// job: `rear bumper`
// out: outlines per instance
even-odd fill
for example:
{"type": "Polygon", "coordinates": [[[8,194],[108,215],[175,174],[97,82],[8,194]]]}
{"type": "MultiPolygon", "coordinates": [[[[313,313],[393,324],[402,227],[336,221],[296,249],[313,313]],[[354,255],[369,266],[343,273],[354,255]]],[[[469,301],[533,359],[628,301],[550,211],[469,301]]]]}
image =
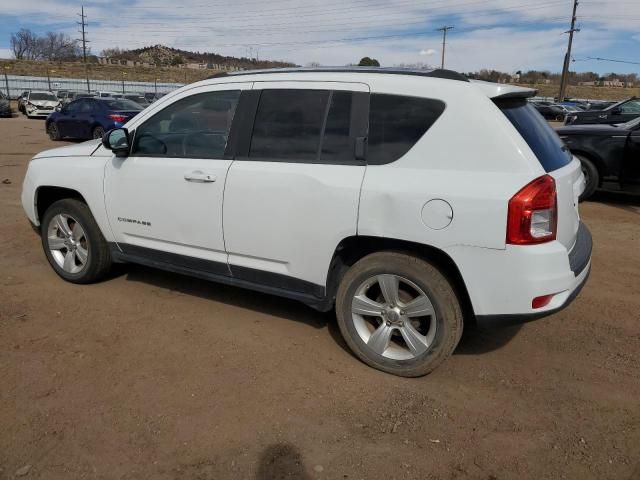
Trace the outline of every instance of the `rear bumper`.
{"type": "Polygon", "coordinates": [[[476,323],[479,327],[488,329],[516,325],[531,322],[549,316],[567,308],[579,294],[586,283],[590,274],[591,267],[590,262],[580,276],[579,282],[572,292],[571,291],[565,301],[559,306],[545,311],[533,313],[519,314],[493,315],[486,315],[476,316],[476,323]]]}
{"type": "Polygon", "coordinates": [[[516,246],[510,245],[504,250],[457,248],[449,253],[458,266],[466,285],[478,325],[483,326],[509,325],[528,322],[551,315],[567,307],[575,299],[586,282],[590,272],[592,248],[592,238],[587,226],[580,224],[575,244],[570,253],[559,241],[529,246],[516,246]],[[547,295],[553,295],[551,300],[545,307],[533,309],[532,304],[533,299],[547,295]]]}

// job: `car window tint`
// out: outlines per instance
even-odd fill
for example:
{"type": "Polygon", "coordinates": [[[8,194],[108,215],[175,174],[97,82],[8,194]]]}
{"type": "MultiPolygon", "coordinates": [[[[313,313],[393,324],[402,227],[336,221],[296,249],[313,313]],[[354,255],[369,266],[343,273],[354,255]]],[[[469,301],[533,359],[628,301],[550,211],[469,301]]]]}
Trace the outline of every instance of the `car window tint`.
{"type": "Polygon", "coordinates": [[[81,106],[80,107],[79,113],[91,113],[93,110],[93,102],[87,99],[80,99],[79,102],[81,106]]]}
{"type": "Polygon", "coordinates": [[[262,90],[254,125],[249,157],[262,158],[277,160],[294,160],[303,161],[316,160],[318,156],[322,128],[324,121],[329,92],[325,90],[262,90]]]}
{"type": "Polygon", "coordinates": [[[104,102],[110,110],[123,111],[141,111],[142,109],[140,105],[130,100],[124,99],[115,99],[111,100],[104,100],[104,102]]]}
{"type": "Polygon", "coordinates": [[[441,101],[429,99],[396,95],[378,94],[372,94],[370,102],[369,133],[367,161],[371,164],[382,164],[394,161],[406,154],[435,122],[443,112],[446,105],[441,101]]]}
{"type": "Polygon", "coordinates": [[[240,94],[240,90],[226,91],[201,93],[184,98],[168,106],[137,128],[132,153],[137,155],[195,158],[223,158],[229,134],[240,94]]]}
{"type": "Polygon", "coordinates": [[[68,113],[78,113],[80,110],[84,101],[81,98],[80,100],[74,101],[69,103],[66,107],[65,111],[68,113]]]}
{"type": "Polygon", "coordinates": [[[331,99],[322,142],[322,150],[320,160],[324,162],[337,163],[354,159],[354,154],[350,139],[350,132],[352,101],[353,92],[335,91],[331,95],[331,99]]]}
{"type": "Polygon", "coordinates": [[[565,166],[570,163],[572,157],[569,151],[549,124],[539,113],[524,101],[512,100],[497,100],[495,103],[520,134],[529,146],[546,172],[551,172],[565,166]]]}
{"type": "Polygon", "coordinates": [[[630,101],[621,106],[621,109],[622,113],[635,113],[640,114],[640,100],[633,100],[635,101],[630,101]]]}

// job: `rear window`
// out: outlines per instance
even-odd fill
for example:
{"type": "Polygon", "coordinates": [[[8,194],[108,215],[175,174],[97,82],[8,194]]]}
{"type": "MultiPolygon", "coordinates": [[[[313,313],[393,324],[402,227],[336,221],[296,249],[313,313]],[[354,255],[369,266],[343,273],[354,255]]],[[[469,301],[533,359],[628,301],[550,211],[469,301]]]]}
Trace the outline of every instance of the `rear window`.
{"type": "Polygon", "coordinates": [[[496,101],[497,105],[525,140],[547,173],[561,168],[570,163],[572,157],[570,152],[544,118],[530,105],[523,101],[496,101]]]}
{"type": "Polygon", "coordinates": [[[438,100],[405,96],[382,94],[372,94],[370,98],[370,113],[368,147],[367,159],[369,164],[383,164],[393,162],[401,157],[409,151],[442,114],[445,108],[445,104],[438,100]]]}
{"type": "Polygon", "coordinates": [[[109,100],[103,101],[107,106],[110,110],[125,111],[141,111],[142,107],[138,104],[130,100],[124,99],[115,99],[113,100],[109,100]]]}

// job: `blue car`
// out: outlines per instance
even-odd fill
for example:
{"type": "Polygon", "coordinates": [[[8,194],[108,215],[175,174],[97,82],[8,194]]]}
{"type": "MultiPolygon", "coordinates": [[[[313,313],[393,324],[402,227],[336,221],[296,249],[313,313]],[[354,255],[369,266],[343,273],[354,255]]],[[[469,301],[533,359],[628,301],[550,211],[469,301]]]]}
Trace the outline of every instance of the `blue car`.
{"type": "Polygon", "coordinates": [[[130,100],[111,98],[80,98],[62,107],[60,111],[53,112],[46,119],[46,131],[52,140],[60,140],[64,138],[85,139],[95,139],[102,138],[103,134],[113,128],[118,128],[143,110],[140,105],[130,100]]]}

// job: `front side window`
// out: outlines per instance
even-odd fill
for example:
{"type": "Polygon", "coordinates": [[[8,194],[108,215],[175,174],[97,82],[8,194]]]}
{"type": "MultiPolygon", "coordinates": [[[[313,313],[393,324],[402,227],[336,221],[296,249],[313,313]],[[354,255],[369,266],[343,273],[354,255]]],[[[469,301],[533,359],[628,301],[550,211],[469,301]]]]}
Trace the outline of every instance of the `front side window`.
{"type": "Polygon", "coordinates": [[[438,100],[397,95],[379,94],[371,94],[370,101],[369,134],[367,159],[369,164],[382,164],[392,162],[400,158],[410,150],[442,114],[445,108],[445,104],[438,100]]]}
{"type": "MultiPolygon", "coordinates": [[[[184,98],[166,107],[136,129],[132,155],[195,158],[223,158],[231,126],[240,94],[239,90],[202,93],[184,98]]],[[[126,102],[136,105],[136,109],[141,110],[140,106],[129,100],[117,100],[117,102],[126,102]]]]}
{"type": "Polygon", "coordinates": [[[76,113],[80,112],[81,109],[83,104],[84,104],[84,100],[77,100],[69,103],[65,109],[65,113],[76,113]]]}

